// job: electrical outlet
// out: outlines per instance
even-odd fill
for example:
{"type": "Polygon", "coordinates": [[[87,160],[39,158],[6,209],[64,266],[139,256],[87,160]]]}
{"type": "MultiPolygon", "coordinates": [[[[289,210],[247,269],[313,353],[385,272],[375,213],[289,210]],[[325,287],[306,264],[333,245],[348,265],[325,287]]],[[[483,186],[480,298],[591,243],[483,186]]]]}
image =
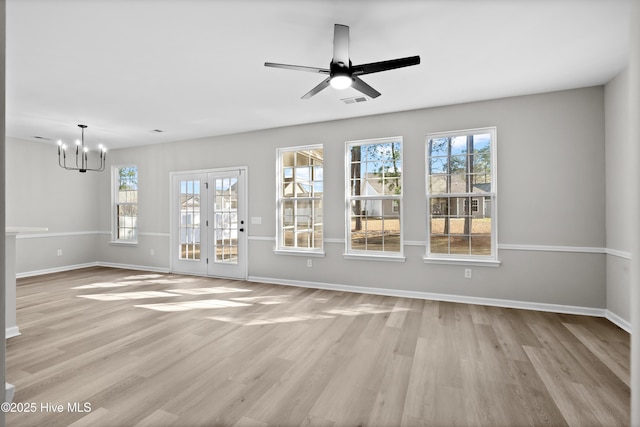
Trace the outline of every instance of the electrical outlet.
{"type": "Polygon", "coordinates": [[[472,269],[468,268],[467,267],[464,271],[464,277],[467,279],[471,279],[472,277],[472,269]]]}
{"type": "Polygon", "coordinates": [[[62,256],[62,249],[58,249],[57,252],[57,256],[62,256]]]}
{"type": "Polygon", "coordinates": [[[313,268],[313,263],[312,259],[307,259],[307,267],[311,268],[312,266],[313,268]]]}
{"type": "Polygon", "coordinates": [[[153,256],[155,255],[155,251],[154,249],[150,249],[150,255],[153,256]]]}

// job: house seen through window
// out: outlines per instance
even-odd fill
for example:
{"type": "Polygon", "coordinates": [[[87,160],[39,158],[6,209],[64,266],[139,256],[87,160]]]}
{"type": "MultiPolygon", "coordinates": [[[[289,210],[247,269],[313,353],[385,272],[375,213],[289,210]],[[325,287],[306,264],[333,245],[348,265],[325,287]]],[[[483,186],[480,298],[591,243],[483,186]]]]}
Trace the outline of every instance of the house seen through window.
{"type": "Polygon", "coordinates": [[[278,197],[277,206],[278,214],[277,249],[285,251],[321,252],[323,248],[323,149],[321,145],[278,149],[278,197]]]}
{"type": "Polygon", "coordinates": [[[426,144],[427,158],[427,187],[428,221],[427,257],[472,258],[496,258],[495,171],[494,163],[495,143],[495,127],[465,131],[428,135],[426,144]]]}
{"type": "Polygon", "coordinates": [[[126,166],[122,167],[114,167],[114,223],[113,232],[115,241],[126,242],[136,242],[138,235],[137,225],[138,213],[138,170],[136,166],[126,166]]]}
{"type": "Polygon", "coordinates": [[[346,172],[347,188],[347,201],[348,207],[346,220],[349,233],[347,237],[347,254],[399,256],[403,254],[401,217],[403,185],[402,172],[402,137],[390,138],[351,142],[347,142],[347,168],[346,172]]]}

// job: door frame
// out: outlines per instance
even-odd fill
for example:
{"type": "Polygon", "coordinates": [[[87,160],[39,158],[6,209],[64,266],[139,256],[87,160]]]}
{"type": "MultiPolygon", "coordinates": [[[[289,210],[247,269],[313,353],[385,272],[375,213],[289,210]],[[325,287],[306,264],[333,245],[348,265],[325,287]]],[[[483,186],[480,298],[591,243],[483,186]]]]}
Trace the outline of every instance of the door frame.
{"type": "Polygon", "coordinates": [[[249,209],[248,202],[249,199],[248,194],[248,166],[238,166],[234,167],[227,167],[204,169],[173,171],[169,172],[169,202],[170,234],[169,238],[170,242],[170,272],[182,274],[187,274],[210,277],[229,277],[210,275],[206,272],[202,274],[177,271],[175,264],[178,254],[178,248],[173,244],[178,232],[179,234],[177,213],[173,206],[174,198],[174,191],[173,186],[174,178],[183,175],[237,172],[244,175],[244,192],[240,196],[239,202],[243,203],[244,207],[244,224],[245,232],[239,233],[238,240],[238,246],[244,249],[238,253],[239,258],[244,253],[244,260],[242,260],[242,277],[237,278],[241,280],[247,280],[248,276],[248,265],[249,257],[248,238],[249,228],[248,213],[249,209]]]}

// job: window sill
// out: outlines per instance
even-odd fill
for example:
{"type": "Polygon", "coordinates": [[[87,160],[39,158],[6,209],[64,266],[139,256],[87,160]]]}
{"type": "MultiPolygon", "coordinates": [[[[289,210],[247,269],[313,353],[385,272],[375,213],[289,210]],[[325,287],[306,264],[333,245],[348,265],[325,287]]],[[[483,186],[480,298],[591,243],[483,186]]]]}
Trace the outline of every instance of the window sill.
{"type": "Polygon", "coordinates": [[[344,259],[349,260],[368,260],[372,261],[395,262],[406,262],[406,257],[399,255],[384,255],[362,254],[343,254],[344,259]]]}
{"type": "Polygon", "coordinates": [[[451,258],[443,258],[427,257],[423,257],[424,263],[429,264],[459,265],[471,266],[488,267],[498,267],[502,264],[499,260],[492,259],[485,260],[481,259],[451,258]]]}
{"type": "Polygon", "coordinates": [[[325,257],[325,251],[313,251],[291,250],[274,250],[274,254],[279,255],[285,255],[305,257],[316,257],[318,258],[325,257]]]}
{"type": "Polygon", "coordinates": [[[109,241],[109,245],[120,246],[138,246],[138,241],[127,241],[115,240],[111,240],[113,241],[109,241]]]}

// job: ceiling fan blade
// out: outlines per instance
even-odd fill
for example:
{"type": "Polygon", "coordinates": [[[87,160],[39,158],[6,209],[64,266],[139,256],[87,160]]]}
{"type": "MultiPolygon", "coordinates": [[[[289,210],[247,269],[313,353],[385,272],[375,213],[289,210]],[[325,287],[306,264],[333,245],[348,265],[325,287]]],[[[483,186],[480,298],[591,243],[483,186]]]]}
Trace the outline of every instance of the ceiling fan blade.
{"type": "Polygon", "coordinates": [[[329,74],[330,70],[322,68],[312,67],[293,65],[265,62],[264,66],[268,67],[286,69],[298,71],[302,71],[309,72],[324,74],[329,74]]]}
{"type": "Polygon", "coordinates": [[[302,99],[308,99],[315,95],[327,87],[330,83],[330,77],[329,77],[323,81],[302,97],[302,99]]]}
{"type": "Polygon", "coordinates": [[[353,66],[352,69],[354,75],[361,75],[375,73],[388,70],[410,66],[416,65],[420,64],[420,56],[411,56],[413,57],[408,57],[384,61],[353,66]]]}
{"type": "Polygon", "coordinates": [[[353,88],[370,97],[371,98],[376,98],[382,94],[370,86],[358,77],[356,76],[352,76],[353,81],[352,84],[352,88],[353,88]]]}
{"type": "Polygon", "coordinates": [[[350,59],[349,56],[349,27],[344,25],[336,24],[334,26],[334,42],[333,47],[334,47],[332,63],[337,63],[341,62],[348,67],[350,59]]]}

